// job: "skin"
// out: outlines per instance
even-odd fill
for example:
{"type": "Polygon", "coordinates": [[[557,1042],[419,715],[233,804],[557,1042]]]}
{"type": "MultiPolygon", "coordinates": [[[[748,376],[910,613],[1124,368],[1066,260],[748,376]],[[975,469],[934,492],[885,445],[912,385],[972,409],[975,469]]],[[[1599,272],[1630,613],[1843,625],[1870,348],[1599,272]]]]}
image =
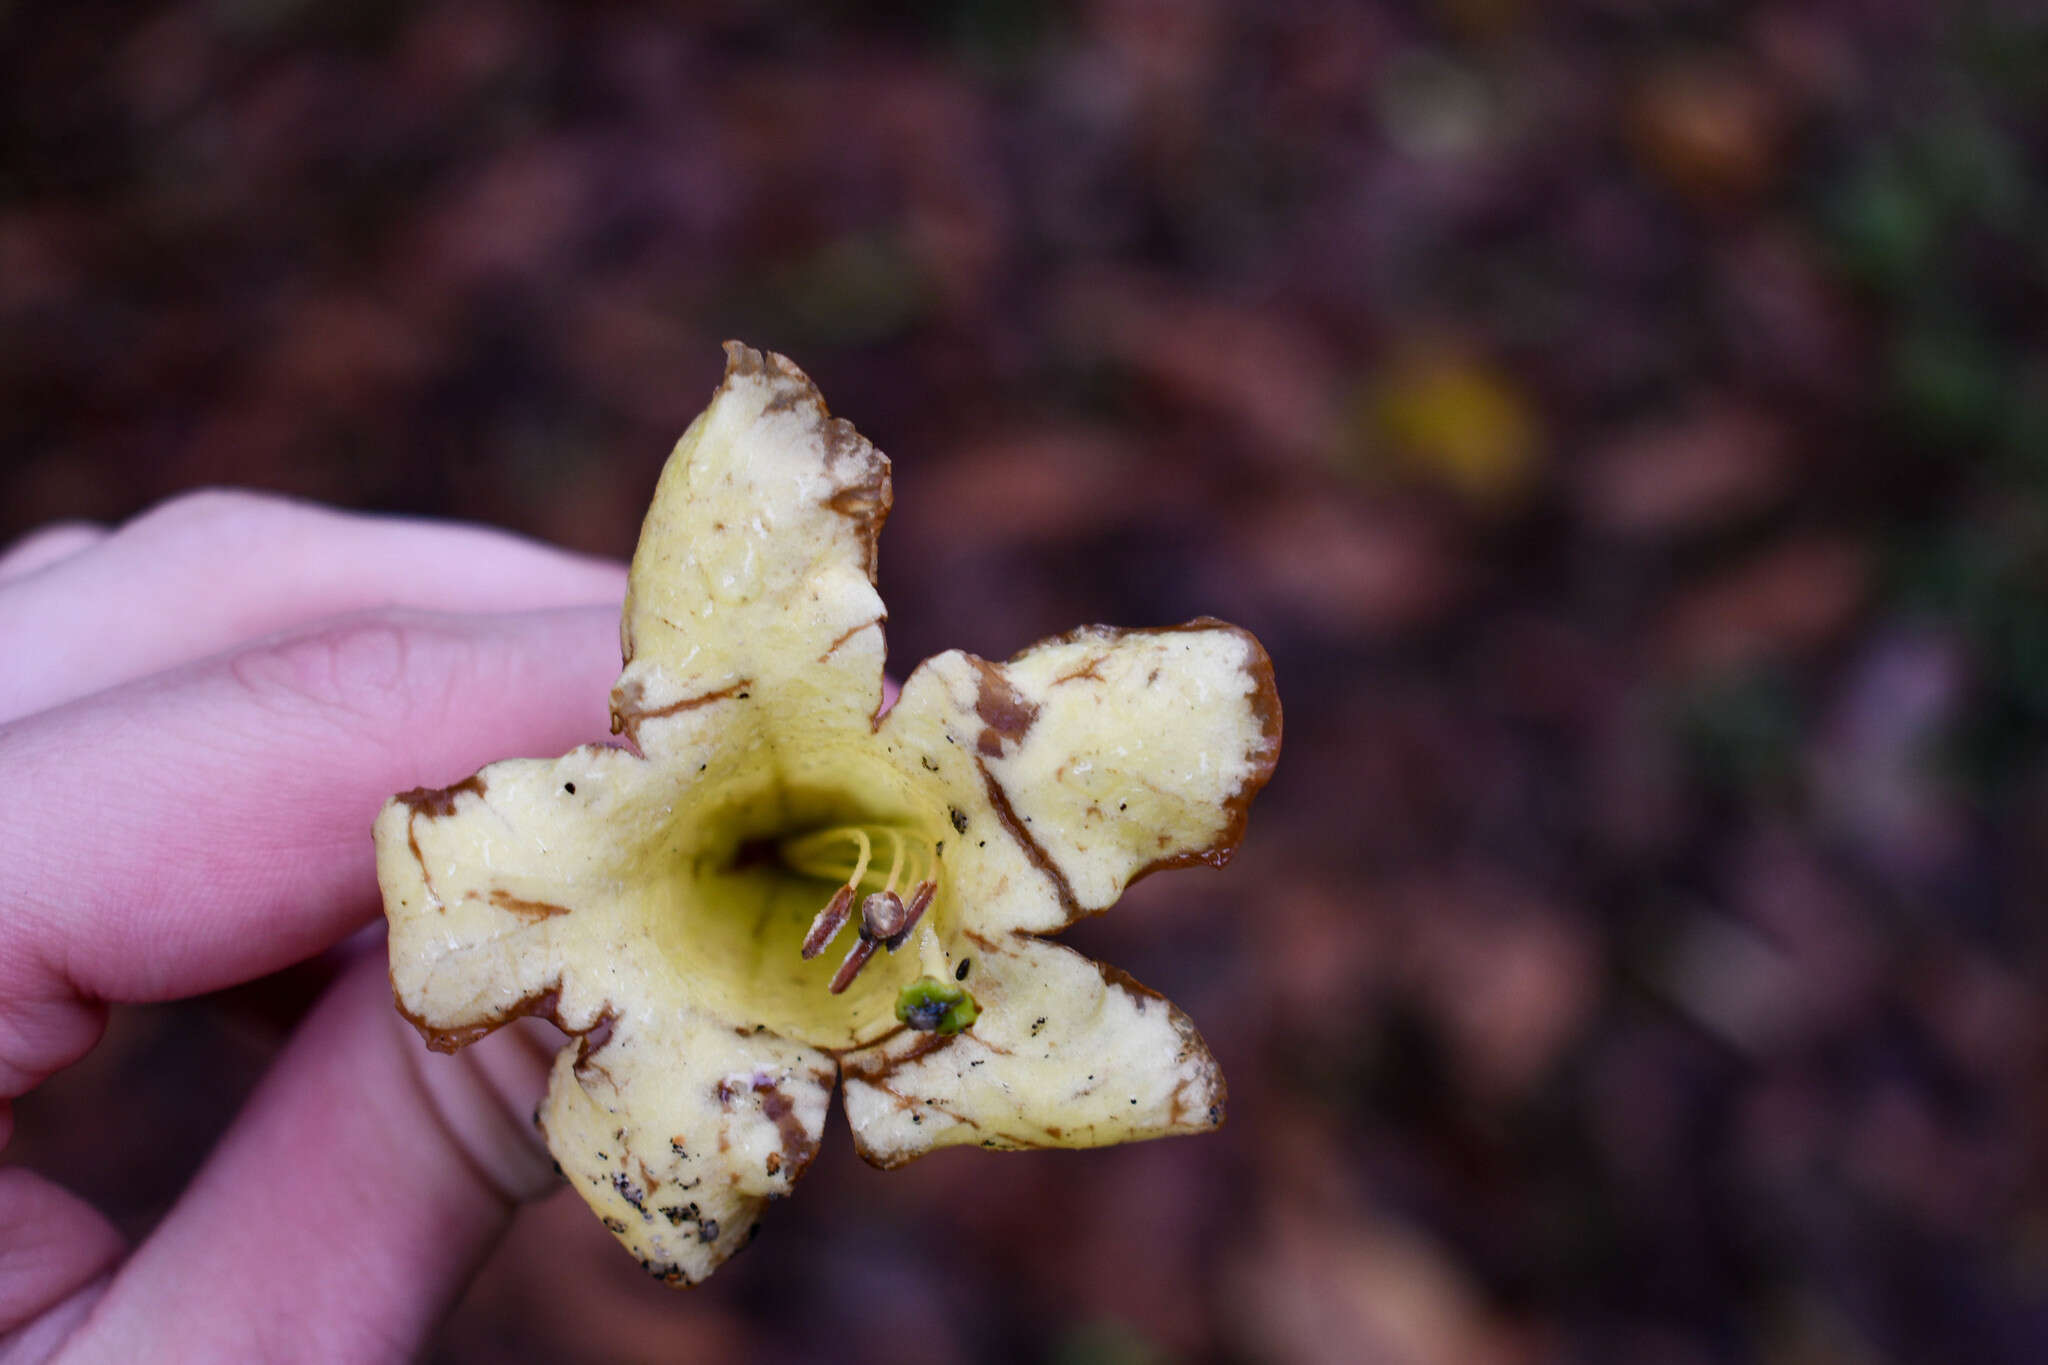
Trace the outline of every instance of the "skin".
{"type": "MultiPolygon", "coordinates": [[[[606,736],[605,696],[616,673],[624,569],[472,527],[346,515],[257,495],[213,492],[177,499],[116,530],[67,523],[30,535],[0,556],[0,767],[8,793],[0,812],[0,1143],[12,1132],[11,1101],[86,1054],[101,1036],[108,1003],[175,1000],[249,980],[339,945],[380,917],[369,825],[391,791],[449,783],[508,753],[551,754],[606,736]]],[[[556,1187],[531,1119],[559,1034],[513,1026],[453,1057],[432,1055],[393,1009],[378,930],[345,947],[347,964],[188,1189],[147,1239],[131,1247],[86,1203],[22,1167],[0,1167],[0,1359],[386,1359],[416,1355],[520,1204],[556,1187]]]]}

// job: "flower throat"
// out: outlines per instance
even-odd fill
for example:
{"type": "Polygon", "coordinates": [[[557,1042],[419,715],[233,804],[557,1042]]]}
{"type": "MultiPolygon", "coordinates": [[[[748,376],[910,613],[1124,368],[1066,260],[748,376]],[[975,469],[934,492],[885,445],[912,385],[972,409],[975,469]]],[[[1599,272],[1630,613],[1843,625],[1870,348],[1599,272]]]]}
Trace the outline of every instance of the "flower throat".
{"type": "MultiPolygon", "coordinates": [[[[799,950],[805,961],[820,955],[852,918],[857,898],[860,905],[856,939],[828,986],[832,994],[844,993],[879,949],[893,954],[912,938],[937,893],[943,844],[927,842],[914,830],[895,825],[844,824],[781,840],[776,849],[780,863],[793,873],[840,885],[813,920],[799,950]]],[[[897,1003],[897,1017],[917,1030],[953,1033],[971,1023],[977,1011],[971,995],[946,980],[946,957],[935,933],[928,928],[918,942],[924,975],[903,988],[897,1003]]]]}

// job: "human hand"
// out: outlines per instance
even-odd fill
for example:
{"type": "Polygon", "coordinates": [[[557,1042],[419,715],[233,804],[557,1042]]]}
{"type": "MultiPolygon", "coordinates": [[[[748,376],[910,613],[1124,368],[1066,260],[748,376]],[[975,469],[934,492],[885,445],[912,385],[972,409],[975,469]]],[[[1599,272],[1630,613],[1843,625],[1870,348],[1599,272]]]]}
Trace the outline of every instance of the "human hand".
{"type": "MultiPolygon", "coordinates": [[[[51,527],[0,555],[0,848],[0,1145],[11,1131],[11,1101],[88,1052],[102,1033],[107,1003],[169,1001],[259,977],[335,945],[378,916],[370,822],[392,791],[450,782],[507,753],[552,754],[605,735],[624,569],[471,527],[352,516],[246,493],[201,493],[170,503],[117,530],[51,527]]],[[[549,1061],[545,1039],[513,1026],[452,1058],[432,1057],[393,1009],[381,949],[357,954],[297,1032],[210,1159],[156,1230],[132,1249],[83,1201],[21,1167],[0,1168],[0,1358],[40,1359],[61,1350],[89,1359],[381,1359],[415,1354],[522,1201],[553,1188],[549,1160],[529,1122],[549,1061]]]]}

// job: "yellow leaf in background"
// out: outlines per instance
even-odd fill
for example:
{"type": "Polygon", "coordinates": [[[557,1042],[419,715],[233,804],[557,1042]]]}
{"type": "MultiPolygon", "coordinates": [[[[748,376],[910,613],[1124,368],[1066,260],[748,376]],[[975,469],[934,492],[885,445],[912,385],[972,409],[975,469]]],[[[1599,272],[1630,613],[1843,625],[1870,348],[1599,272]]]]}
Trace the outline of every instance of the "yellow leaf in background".
{"type": "Polygon", "coordinates": [[[1517,503],[1534,481],[1540,458],[1540,424],[1537,415],[1508,376],[1485,364],[1450,352],[1433,351],[1400,362],[1374,389],[1366,405],[1365,442],[1368,463],[1384,462],[1439,483],[1471,501],[1496,507],[1517,503]]]}

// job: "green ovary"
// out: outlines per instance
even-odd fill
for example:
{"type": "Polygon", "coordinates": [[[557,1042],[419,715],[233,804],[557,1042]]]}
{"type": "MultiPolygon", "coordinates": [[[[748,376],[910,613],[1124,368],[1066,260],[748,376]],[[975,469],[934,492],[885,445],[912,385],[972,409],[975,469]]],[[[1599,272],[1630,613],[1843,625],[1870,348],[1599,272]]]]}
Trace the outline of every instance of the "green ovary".
{"type": "Polygon", "coordinates": [[[895,1006],[895,1016],[911,1028],[946,1035],[957,1033],[973,1024],[979,1013],[978,1003],[971,994],[951,981],[925,974],[901,988],[895,1006]]]}

